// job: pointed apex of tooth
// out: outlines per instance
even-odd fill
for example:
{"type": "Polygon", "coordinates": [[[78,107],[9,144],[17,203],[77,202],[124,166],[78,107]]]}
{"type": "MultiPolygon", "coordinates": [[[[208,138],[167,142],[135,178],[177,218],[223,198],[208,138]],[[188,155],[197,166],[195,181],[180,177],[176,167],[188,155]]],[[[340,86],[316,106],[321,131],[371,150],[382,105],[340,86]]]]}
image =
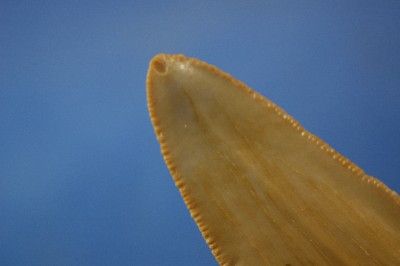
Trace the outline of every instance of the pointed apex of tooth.
{"type": "Polygon", "coordinates": [[[171,54],[158,54],[152,58],[149,65],[149,69],[148,72],[152,74],[160,75],[164,75],[168,74],[169,67],[170,68],[174,68],[183,71],[187,70],[191,59],[180,54],[173,55],[171,54]]]}

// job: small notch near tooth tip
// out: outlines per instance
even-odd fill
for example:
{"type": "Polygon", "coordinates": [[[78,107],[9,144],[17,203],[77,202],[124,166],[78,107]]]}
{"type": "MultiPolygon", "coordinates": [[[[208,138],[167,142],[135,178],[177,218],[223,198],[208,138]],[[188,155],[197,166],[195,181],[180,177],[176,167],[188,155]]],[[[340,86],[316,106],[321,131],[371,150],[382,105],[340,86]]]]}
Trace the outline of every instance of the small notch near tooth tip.
{"type": "Polygon", "coordinates": [[[158,74],[165,74],[167,71],[167,67],[165,59],[161,57],[156,57],[158,58],[155,58],[152,64],[153,67],[156,72],[158,72],[158,74]]]}

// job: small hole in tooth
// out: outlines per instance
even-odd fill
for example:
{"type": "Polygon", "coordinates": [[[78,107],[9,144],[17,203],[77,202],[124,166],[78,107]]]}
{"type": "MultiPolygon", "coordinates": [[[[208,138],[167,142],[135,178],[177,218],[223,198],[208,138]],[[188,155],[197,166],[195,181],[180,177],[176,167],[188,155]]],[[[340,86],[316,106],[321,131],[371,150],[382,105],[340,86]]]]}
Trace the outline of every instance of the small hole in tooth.
{"type": "Polygon", "coordinates": [[[161,58],[157,58],[154,62],[153,64],[154,68],[158,73],[163,74],[166,72],[166,64],[165,60],[161,58]]]}

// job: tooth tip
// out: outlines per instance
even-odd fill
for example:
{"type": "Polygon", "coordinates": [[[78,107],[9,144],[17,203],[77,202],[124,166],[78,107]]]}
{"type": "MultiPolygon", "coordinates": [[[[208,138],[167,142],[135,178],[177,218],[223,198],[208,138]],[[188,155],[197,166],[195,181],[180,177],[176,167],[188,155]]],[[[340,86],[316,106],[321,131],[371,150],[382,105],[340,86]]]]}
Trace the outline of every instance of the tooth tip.
{"type": "Polygon", "coordinates": [[[168,69],[167,66],[167,61],[169,56],[166,54],[156,54],[150,61],[148,71],[148,75],[152,76],[153,73],[160,75],[164,75],[166,74],[168,69]]]}

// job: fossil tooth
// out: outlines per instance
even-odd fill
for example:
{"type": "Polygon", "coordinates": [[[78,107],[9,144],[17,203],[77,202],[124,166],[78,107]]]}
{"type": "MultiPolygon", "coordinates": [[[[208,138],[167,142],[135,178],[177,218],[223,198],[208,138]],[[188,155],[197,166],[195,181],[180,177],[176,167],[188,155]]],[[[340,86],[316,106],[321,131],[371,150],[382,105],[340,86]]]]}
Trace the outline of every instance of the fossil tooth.
{"type": "Polygon", "coordinates": [[[151,60],[147,78],[148,107],[165,162],[192,216],[220,265],[400,265],[400,197],[378,180],[365,174],[362,170],[323,141],[307,131],[295,120],[278,106],[229,75],[206,63],[180,55],[159,54],[151,60]]]}

